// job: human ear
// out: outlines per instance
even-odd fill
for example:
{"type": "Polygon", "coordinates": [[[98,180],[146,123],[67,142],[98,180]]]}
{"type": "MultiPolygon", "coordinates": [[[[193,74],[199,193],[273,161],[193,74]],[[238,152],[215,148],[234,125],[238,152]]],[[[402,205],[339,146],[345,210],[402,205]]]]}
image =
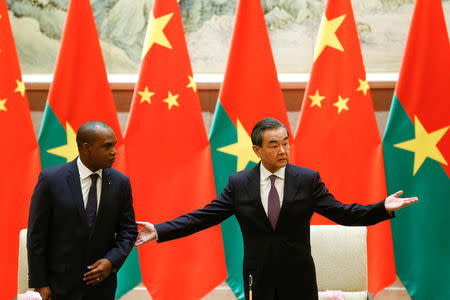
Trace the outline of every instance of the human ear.
{"type": "Polygon", "coordinates": [[[261,152],[260,154],[261,149],[262,148],[256,145],[253,145],[252,148],[256,155],[260,158],[261,158],[261,152]]]}

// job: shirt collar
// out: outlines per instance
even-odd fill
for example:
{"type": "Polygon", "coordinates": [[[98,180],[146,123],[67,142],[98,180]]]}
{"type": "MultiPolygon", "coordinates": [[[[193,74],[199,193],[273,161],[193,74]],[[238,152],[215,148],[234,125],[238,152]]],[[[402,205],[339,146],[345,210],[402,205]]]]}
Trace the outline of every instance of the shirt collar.
{"type": "Polygon", "coordinates": [[[102,169],[100,169],[95,172],[93,172],[84,165],[79,157],[77,159],[77,164],[79,172],[80,178],[82,180],[88,177],[92,174],[94,173],[98,174],[101,179],[102,177],[102,169]]]}
{"type": "Polygon", "coordinates": [[[261,162],[260,167],[261,181],[263,181],[269,178],[270,175],[275,175],[279,178],[284,180],[285,178],[285,171],[286,167],[283,167],[278,170],[274,173],[272,173],[265,168],[261,162]]]}

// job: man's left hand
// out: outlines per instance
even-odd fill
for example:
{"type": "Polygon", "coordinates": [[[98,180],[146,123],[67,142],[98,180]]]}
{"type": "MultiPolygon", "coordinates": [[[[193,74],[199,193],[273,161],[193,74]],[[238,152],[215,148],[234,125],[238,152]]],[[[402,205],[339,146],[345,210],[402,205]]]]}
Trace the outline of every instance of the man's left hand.
{"type": "Polygon", "coordinates": [[[88,285],[96,285],[102,282],[111,273],[113,266],[111,262],[108,259],[104,258],[97,261],[92,265],[87,267],[90,271],[84,274],[84,276],[83,281],[88,285]]]}
{"type": "Polygon", "coordinates": [[[388,213],[390,213],[418,201],[418,197],[404,198],[399,198],[399,196],[403,194],[403,191],[399,191],[387,197],[384,204],[385,204],[385,208],[388,213]]]}

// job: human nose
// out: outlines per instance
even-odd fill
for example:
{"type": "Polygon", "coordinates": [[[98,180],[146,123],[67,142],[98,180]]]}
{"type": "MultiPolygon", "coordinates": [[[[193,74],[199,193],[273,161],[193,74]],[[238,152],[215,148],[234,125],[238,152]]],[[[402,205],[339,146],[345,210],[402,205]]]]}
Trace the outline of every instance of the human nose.
{"type": "Polygon", "coordinates": [[[114,145],[111,150],[111,153],[110,154],[115,156],[117,153],[116,147],[114,145]]]}

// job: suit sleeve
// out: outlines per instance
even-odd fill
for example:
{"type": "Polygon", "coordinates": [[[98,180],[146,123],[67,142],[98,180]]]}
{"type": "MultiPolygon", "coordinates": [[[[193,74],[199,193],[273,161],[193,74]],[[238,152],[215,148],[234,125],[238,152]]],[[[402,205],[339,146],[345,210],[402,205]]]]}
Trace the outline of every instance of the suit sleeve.
{"type": "Polygon", "coordinates": [[[137,226],[135,222],[135,216],[132,199],[131,186],[129,180],[126,180],[122,193],[121,199],[123,204],[120,213],[119,221],[114,245],[107,253],[104,257],[113,263],[113,271],[117,272],[123,264],[133,247],[137,236],[137,226]]]}
{"type": "Polygon", "coordinates": [[[216,225],[220,223],[232,215],[234,212],[232,198],[233,200],[233,191],[231,182],[231,178],[219,197],[214,200],[203,208],[187,214],[178,217],[170,221],[158,224],[155,225],[158,237],[158,242],[163,242],[184,237],[216,225]]]}
{"type": "Polygon", "coordinates": [[[41,173],[33,193],[30,205],[28,225],[27,236],[27,249],[29,273],[29,288],[37,288],[49,285],[47,265],[48,260],[47,253],[49,234],[49,223],[51,212],[51,200],[48,191],[48,184],[45,178],[41,173]]]}
{"type": "Polygon", "coordinates": [[[341,225],[352,226],[368,226],[392,218],[395,214],[390,215],[386,210],[384,204],[384,200],[374,204],[367,205],[363,205],[355,203],[346,205],[336,200],[332,194],[328,190],[320,179],[320,175],[316,173],[313,183],[313,194],[316,201],[315,212],[316,212],[341,225]]]}

